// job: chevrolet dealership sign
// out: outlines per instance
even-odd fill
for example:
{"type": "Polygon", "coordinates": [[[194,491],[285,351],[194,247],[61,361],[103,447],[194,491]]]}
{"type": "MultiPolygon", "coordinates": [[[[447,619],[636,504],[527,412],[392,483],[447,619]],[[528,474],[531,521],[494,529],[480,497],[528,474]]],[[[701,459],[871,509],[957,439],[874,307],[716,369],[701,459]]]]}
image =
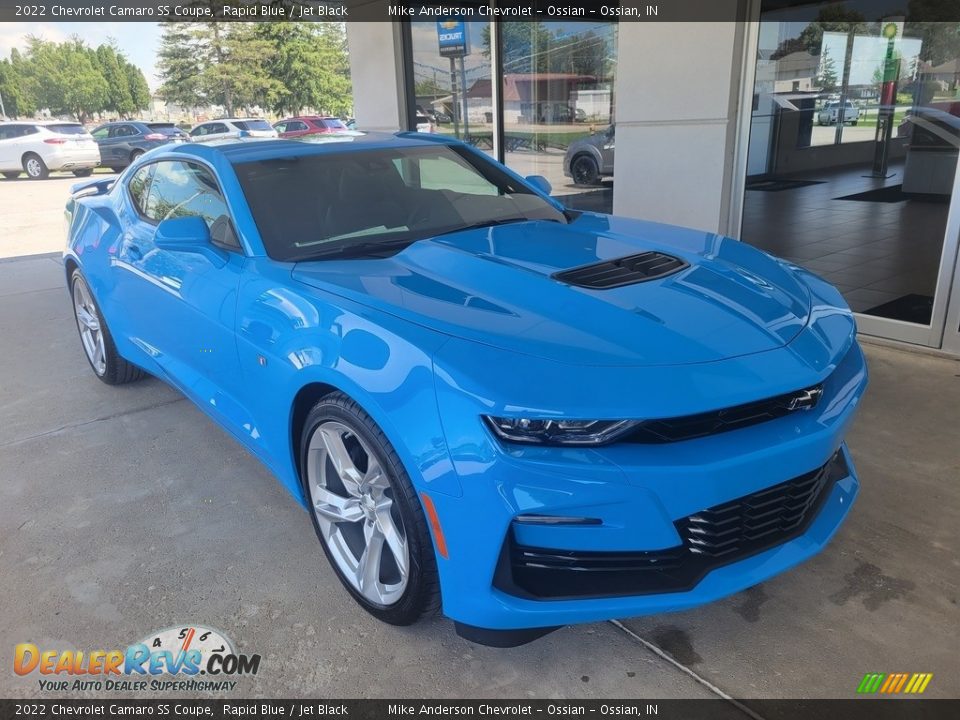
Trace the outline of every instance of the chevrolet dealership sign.
{"type": "Polygon", "coordinates": [[[439,47],[439,54],[443,57],[449,57],[454,58],[469,55],[469,43],[466,23],[461,20],[445,20],[437,22],[437,27],[439,47]]]}

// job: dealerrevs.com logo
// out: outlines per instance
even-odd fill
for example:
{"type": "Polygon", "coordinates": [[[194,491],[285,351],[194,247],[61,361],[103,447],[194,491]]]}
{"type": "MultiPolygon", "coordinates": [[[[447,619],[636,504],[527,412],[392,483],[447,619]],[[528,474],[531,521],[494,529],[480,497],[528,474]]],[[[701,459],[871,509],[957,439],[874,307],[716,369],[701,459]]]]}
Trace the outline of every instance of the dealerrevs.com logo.
{"type": "Polygon", "coordinates": [[[122,649],[64,650],[41,648],[33,643],[20,643],[14,647],[14,672],[20,676],[39,675],[38,682],[42,691],[156,691],[233,690],[237,683],[232,677],[258,674],[261,658],[259,654],[237,654],[231,641],[220,631],[197,625],[166,628],[122,649]]]}

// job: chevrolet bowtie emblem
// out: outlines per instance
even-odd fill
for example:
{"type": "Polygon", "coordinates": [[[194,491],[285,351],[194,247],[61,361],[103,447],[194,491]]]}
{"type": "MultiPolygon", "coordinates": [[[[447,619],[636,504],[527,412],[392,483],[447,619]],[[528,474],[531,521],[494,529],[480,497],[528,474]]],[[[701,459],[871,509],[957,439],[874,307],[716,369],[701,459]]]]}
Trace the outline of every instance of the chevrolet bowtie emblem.
{"type": "Polygon", "coordinates": [[[789,411],[800,410],[808,410],[814,408],[818,403],[823,393],[822,387],[818,386],[817,387],[806,389],[799,392],[788,400],[786,407],[789,411]]]}

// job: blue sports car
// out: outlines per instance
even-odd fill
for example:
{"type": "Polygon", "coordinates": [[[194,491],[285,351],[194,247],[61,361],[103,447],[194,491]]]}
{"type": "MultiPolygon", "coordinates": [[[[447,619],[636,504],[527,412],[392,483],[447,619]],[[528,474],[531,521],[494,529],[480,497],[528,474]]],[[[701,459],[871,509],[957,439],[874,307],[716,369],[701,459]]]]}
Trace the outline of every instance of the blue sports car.
{"type": "Polygon", "coordinates": [[[718,234],[566,209],[552,197],[543,177],[522,178],[472,148],[435,134],[349,136],[317,145],[274,139],[163,146],[140,157],[118,177],[79,184],[67,206],[69,242],[63,260],[83,349],[96,376],[111,385],[153,374],[179,389],[264,463],[310,514],[324,552],[347,591],[371,614],[389,623],[408,624],[440,609],[466,638],[500,647],[525,642],[562,625],[690,608],[753,586],[818,553],[839,527],[857,495],[858,483],[844,438],[868,381],[852,315],[836,289],[809,272],[718,234]]]}

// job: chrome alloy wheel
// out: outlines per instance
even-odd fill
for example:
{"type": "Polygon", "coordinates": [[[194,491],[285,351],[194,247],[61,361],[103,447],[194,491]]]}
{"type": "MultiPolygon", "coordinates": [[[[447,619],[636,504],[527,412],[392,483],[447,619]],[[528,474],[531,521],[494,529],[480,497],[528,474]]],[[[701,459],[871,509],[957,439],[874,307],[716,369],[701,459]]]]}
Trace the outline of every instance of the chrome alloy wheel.
{"type": "Polygon", "coordinates": [[[311,503],[326,547],[345,578],[365,599],[380,605],[389,605],[399,600],[408,584],[410,556],[404,527],[398,504],[394,502],[394,490],[376,455],[346,424],[331,420],[321,423],[312,434],[307,451],[306,473],[311,503]]]}
{"type": "Polygon", "coordinates": [[[34,156],[27,159],[25,165],[25,169],[28,175],[33,178],[39,177],[42,173],[42,166],[40,160],[34,156]]]}
{"type": "Polygon", "coordinates": [[[106,370],[106,358],[105,343],[99,315],[89,291],[84,282],[78,280],[74,284],[73,298],[75,314],[84,350],[94,370],[98,376],[102,376],[106,370]]]}

